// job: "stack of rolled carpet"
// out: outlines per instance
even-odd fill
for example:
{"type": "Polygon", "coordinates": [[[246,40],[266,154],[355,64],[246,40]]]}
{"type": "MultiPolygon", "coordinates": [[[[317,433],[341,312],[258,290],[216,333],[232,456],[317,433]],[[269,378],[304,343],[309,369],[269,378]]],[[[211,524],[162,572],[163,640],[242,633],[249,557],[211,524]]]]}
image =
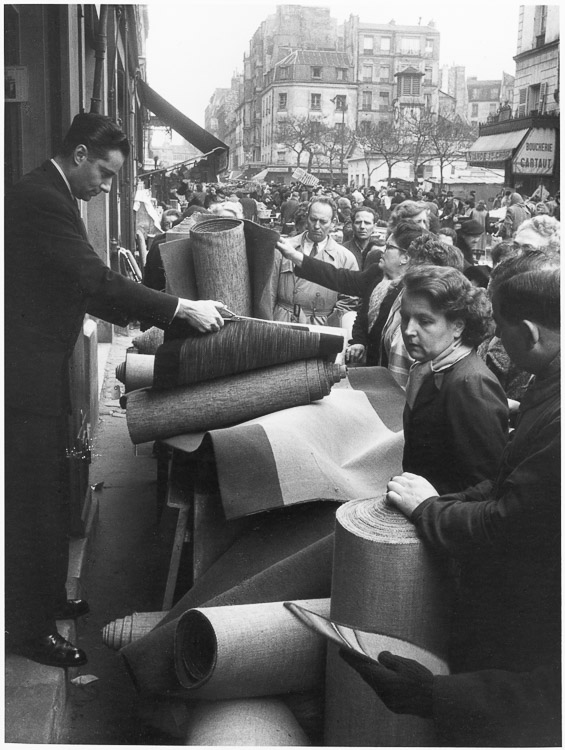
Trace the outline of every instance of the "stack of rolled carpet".
{"type": "MultiPolygon", "coordinates": [[[[432,727],[425,720],[390,713],[356,673],[338,657],[337,648],[305,625],[283,606],[282,601],[224,605],[233,598],[229,592],[200,606],[189,606],[180,613],[178,604],[170,615],[152,614],[157,626],[148,634],[145,629],[149,616],[130,618],[132,625],[106,626],[105,643],[120,650],[142,700],[152,696],[160,701],[159,722],[169,713],[166,729],[189,745],[324,744],[328,746],[427,746],[435,743],[432,727]],[[172,716],[183,717],[172,727],[172,716]]],[[[438,673],[446,673],[448,625],[447,587],[441,561],[432,557],[413,532],[411,524],[381,498],[345,503],[337,512],[331,598],[297,601],[310,611],[359,631],[360,643],[364,633],[381,634],[386,648],[397,641],[402,654],[420,659],[428,653],[428,666],[438,673]]]]}

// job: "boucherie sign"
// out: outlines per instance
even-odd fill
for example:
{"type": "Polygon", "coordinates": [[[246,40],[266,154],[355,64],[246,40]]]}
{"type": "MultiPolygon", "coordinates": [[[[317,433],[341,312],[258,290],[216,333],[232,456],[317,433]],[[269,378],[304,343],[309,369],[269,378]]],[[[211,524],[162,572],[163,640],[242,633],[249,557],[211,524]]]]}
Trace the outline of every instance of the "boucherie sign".
{"type": "Polygon", "coordinates": [[[546,128],[533,128],[527,136],[525,140],[520,147],[513,159],[513,173],[518,174],[552,175],[554,170],[556,137],[555,139],[555,129],[546,128]]]}

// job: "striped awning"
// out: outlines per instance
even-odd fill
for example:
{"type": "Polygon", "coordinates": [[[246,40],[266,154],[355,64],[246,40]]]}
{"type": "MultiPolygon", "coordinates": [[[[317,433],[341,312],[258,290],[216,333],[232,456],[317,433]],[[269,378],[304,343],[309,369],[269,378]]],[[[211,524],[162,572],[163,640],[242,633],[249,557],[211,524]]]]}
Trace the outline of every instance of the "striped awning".
{"type": "Polygon", "coordinates": [[[504,164],[505,161],[513,156],[515,150],[529,131],[527,128],[514,131],[489,135],[481,136],[475,142],[466,153],[467,161],[472,165],[485,165],[494,166],[498,164],[504,164]]]}

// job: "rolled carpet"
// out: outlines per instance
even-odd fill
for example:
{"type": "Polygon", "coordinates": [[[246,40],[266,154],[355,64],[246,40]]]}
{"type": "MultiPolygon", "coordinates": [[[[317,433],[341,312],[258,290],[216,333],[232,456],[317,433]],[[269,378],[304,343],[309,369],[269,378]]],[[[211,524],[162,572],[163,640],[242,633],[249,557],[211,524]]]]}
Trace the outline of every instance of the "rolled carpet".
{"type": "MultiPolygon", "coordinates": [[[[143,648],[138,647],[141,642],[132,643],[121,652],[140,693],[184,694],[193,698],[217,700],[301,692],[315,690],[323,682],[325,663],[325,642],[300,622],[280,602],[198,608],[189,610],[176,620],[154,630],[145,638],[143,648]]],[[[328,599],[301,600],[307,608],[328,616],[330,604],[328,599]]]]}
{"type": "Polygon", "coordinates": [[[342,372],[340,366],[318,359],[312,359],[280,365],[226,377],[207,382],[165,390],[150,389],[134,391],[128,395],[126,415],[130,436],[134,444],[168,438],[188,432],[211,430],[242,422],[280,410],[311,403],[328,395],[332,386],[341,379],[342,372]]]}
{"type": "Polygon", "coordinates": [[[299,330],[267,321],[251,319],[228,321],[219,332],[207,335],[193,336],[183,339],[176,339],[166,342],[156,351],[154,378],[155,387],[164,388],[186,385],[239,373],[294,361],[321,358],[333,361],[343,348],[343,336],[317,331],[299,330]]]}
{"type": "MultiPolygon", "coordinates": [[[[446,661],[450,613],[448,580],[444,564],[418,539],[413,525],[398,511],[390,507],[384,498],[348,502],[337,510],[331,601],[331,619],[357,629],[401,639],[446,661]]],[[[327,746],[426,746],[436,744],[432,722],[409,715],[397,715],[386,708],[360,676],[339,657],[337,645],[331,644],[328,653],[326,689],[325,742],[327,746]]],[[[418,658],[419,652],[415,649],[414,658],[418,658]]]]}
{"type": "Polygon", "coordinates": [[[154,355],[159,347],[164,343],[164,331],[161,329],[154,326],[133,339],[132,344],[136,349],[138,354],[154,355]]]}
{"type": "Polygon", "coordinates": [[[116,367],[116,379],[124,384],[126,393],[137,389],[152,386],[154,382],[154,375],[155,355],[150,355],[127,352],[125,361],[116,367]]]}
{"type": "Polygon", "coordinates": [[[190,237],[199,299],[209,299],[221,301],[229,308],[238,314],[248,316],[252,314],[253,308],[250,273],[248,265],[243,221],[221,218],[211,218],[197,224],[190,231],[190,237]]]}
{"type": "Polygon", "coordinates": [[[304,746],[311,744],[290,710],[282,701],[271,698],[249,698],[245,699],[199,703],[191,712],[184,744],[202,746],[304,746]]]}

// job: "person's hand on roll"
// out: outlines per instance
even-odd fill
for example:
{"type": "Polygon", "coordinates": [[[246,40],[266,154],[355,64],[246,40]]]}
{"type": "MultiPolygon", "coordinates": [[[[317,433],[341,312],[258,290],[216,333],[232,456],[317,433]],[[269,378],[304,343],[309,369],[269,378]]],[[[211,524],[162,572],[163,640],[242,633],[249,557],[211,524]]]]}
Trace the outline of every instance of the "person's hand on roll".
{"type": "Polygon", "coordinates": [[[393,476],[389,482],[387,488],[387,500],[399,509],[403,514],[409,518],[415,509],[425,500],[429,498],[438,496],[438,492],[425,478],[408,472],[405,472],[398,476],[393,476]]]}
{"type": "Polygon", "coordinates": [[[433,699],[433,684],[434,678],[432,672],[417,661],[392,654],[386,651],[379,653],[378,664],[364,656],[344,649],[340,649],[340,657],[357,671],[364,681],[369,685],[388,708],[395,713],[416,715],[426,719],[432,717],[433,699]]]}
{"type": "Polygon", "coordinates": [[[277,242],[276,247],[283,256],[299,267],[302,267],[303,256],[302,252],[298,250],[285,238],[281,237],[277,242]]]}
{"type": "Polygon", "coordinates": [[[226,306],[221,302],[210,300],[197,300],[179,299],[179,304],[174,318],[185,319],[188,323],[199,331],[204,333],[220,331],[224,324],[224,320],[220,312],[226,306]]]}
{"type": "Polygon", "coordinates": [[[353,364],[363,364],[366,360],[366,347],[362,344],[353,344],[348,346],[346,350],[346,362],[353,364]]]}

